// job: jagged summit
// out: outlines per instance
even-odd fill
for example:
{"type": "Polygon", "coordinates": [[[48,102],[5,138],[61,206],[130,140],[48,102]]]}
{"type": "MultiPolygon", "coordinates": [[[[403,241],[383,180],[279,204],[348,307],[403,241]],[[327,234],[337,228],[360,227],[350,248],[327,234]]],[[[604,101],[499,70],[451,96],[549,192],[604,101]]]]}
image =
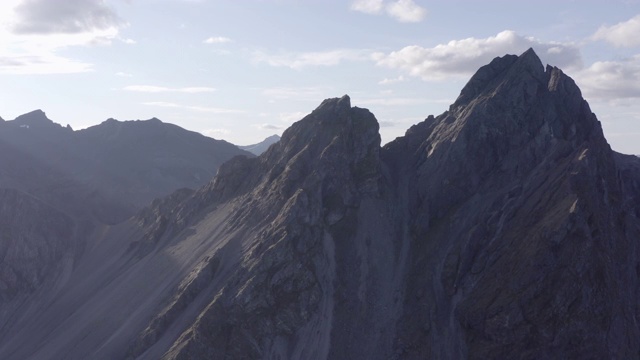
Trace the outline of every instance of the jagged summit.
{"type": "Polygon", "coordinates": [[[314,111],[285,130],[279,143],[270,149],[282,148],[292,156],[304,149],[308,149],[319,155],[324,148],[333,144],[353,144],[355,151],[360,144],[366,149],[371,145],[380,146],[379,125],[373,114],[366,109],[351,106],[349,95],[345,95],[340,98],[325,99],[314,111]],[[335,142],[340,139],[340,143],[335,142]]]}

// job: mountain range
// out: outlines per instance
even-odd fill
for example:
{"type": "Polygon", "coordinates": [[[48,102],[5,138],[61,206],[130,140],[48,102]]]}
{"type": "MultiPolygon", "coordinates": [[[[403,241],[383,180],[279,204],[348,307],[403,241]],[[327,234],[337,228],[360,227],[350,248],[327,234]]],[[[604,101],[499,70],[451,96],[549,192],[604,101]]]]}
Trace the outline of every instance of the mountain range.
{"type": "Polygon", "coordinates": [[[640,158],[611,151],[598,121],[573,80],[556,67],[543,65],[532,49],[522,54],[499,57],[477,71],[448,110],[412,126],[405,135],[381,147],[378,121],[370,111],[352,106],[349,96],[328,99],[284,132],[281,139],[260,155],[235,156],[220,165],[214,177],[197,187],[196,182],[214,174],[190,163],[219,150],[199,148],[176,133],[193,136],[159,122],[108,122],[79,132],[44,122],[40,112],[0,124],[0,163],[0,231],[0,359],[553,359],[638,358],[640,354],[639,318],[640,158]],[[142,184],[159,179],[152,192],[142,184]],[[141,141],[142,134],[154,134],[154,140],[141,141]],[[41,135],[29,135],[43,123],[41,135]],[[76,143],[85,146],[80,154],[73,149],[76,143]],[[175,192],[160,198],[171,186],[175,192]],[[49,188],[39,187],[45,177],[49,188]]]}

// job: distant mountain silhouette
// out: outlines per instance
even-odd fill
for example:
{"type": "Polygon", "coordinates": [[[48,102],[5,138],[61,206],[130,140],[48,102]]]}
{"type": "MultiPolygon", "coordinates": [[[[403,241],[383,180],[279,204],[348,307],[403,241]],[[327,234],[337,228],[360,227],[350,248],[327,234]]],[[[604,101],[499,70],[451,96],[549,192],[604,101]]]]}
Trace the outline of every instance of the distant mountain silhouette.
{"type": "MultiPolygon", "coordinates": [[[[197,190],[182,189],[152,202],[127,221],[86,232],[73,230],[73,219],[35,197],[12,190],[0,191],[1,216],[16,236],[5,236],[2,242],[25,243],[33,252],[19,253],[21,260],[39,256],[47,261],[47,268],[0,265],[0,358],[5,359],[425,359],[634,359],[640,351],[639,275],[640,263],[640,159],[611,151],[600,125],[573,80],[556,67],[544,67],[532,49],[522,54],[499,57],[476,72],[447,111],[410,127],[404,135],[381,148],[378,122],[370,111],[352,106],[349,96],[328,99],[284,132],[281,140],[257,157],[237,156],[221,165],[215,177],[197,190]],[[69,252],[77,233],[82,251],[69,252]],[[44,218],[54,223],[50,232],[42,231],[44,218]]],[[[135,124],[113,123],[91,141],[134,130],[135,124]]],[[[18,259],[14,252],[3,252],[4,259],[18,259]]]]}
{"type": "Polygon", "coordinates": [[[253,156],[225,141],[215,140],[154,118],[146,121],[119,121],[112,119],[86,129],[75,131],[50,121],[40,109],[0,124],[0,140],[54,168],[81,184],[132,210],[121,215],[126,218],[155,198],[167,195],[182,187],[197,188],[210,180],[222,163],[236,155],[253,156]]]}
{"type": "Polygon", "coordinates": [[[243,146],[238,146],[239,148],[250,152],[255,155],[259,155],[266,151],[272,144],[276,143],[280,140],[280,136],[276,135],[272,135],[264,139],[262,142],[255,144],[243,146]]]}

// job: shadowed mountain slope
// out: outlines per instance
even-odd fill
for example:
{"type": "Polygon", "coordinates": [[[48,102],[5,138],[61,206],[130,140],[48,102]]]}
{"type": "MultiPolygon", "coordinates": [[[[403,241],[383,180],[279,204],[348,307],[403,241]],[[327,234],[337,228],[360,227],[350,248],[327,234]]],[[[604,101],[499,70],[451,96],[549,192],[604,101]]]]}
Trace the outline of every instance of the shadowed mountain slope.
{"type": "Polygon", "coordinates": [[[638,323],[638,262],[640,170],[639,158],[612,153],[594,116],[573,80],[554,67],[544,67],[532,49],[519,56],[506,55],[479,69],[447,112],[411,127],[406,134],[381,148],[376,118],[367,110],[351,106],[349,96],[325,100],[318,108],[285,131],[281,140],[257,158],[237,157],[222,165],[213,181],[195,191],[183,190],[154,202],[129,221],[96,231],[74,268],[51,290],[43,290],[39,297],[27,299],[28,308],[14,313],[21,319],[0,334],[0,357],[10,359],[205,359],[373,359],[638,358],[640,347],[638,323]]]}

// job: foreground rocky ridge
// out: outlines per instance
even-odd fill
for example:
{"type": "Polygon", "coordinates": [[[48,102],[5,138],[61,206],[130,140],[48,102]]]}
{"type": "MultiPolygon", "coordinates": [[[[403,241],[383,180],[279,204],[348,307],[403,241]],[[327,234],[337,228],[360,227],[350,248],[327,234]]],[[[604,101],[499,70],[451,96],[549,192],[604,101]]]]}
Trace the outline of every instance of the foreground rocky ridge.
{"type": "Polygon", "coordinates": [[[351,106],[348,96],[325,100],[318,108],[284,132],[282,139],[257,158],[238,157],[222,165],[213,181],[196,191],[181,191],[152,204],[131,221],[96,234],[59,294],[43,297],[41,311],[28,312],[11,333],[0,337],[0,357],[10,359],[81,358],[180,359],[206,358],[265,359],[637,358],[640,353],[638,321],[638,259],[640,174],[638,158],[613,153],[604,139],[601,128],[574,82],[555,67],[544,68],[532,49],[519,56],[507,55],[478,70],[448,111],[414,126],[403,136],[381,148],[377,121],[369,111],[351,106]]]}

